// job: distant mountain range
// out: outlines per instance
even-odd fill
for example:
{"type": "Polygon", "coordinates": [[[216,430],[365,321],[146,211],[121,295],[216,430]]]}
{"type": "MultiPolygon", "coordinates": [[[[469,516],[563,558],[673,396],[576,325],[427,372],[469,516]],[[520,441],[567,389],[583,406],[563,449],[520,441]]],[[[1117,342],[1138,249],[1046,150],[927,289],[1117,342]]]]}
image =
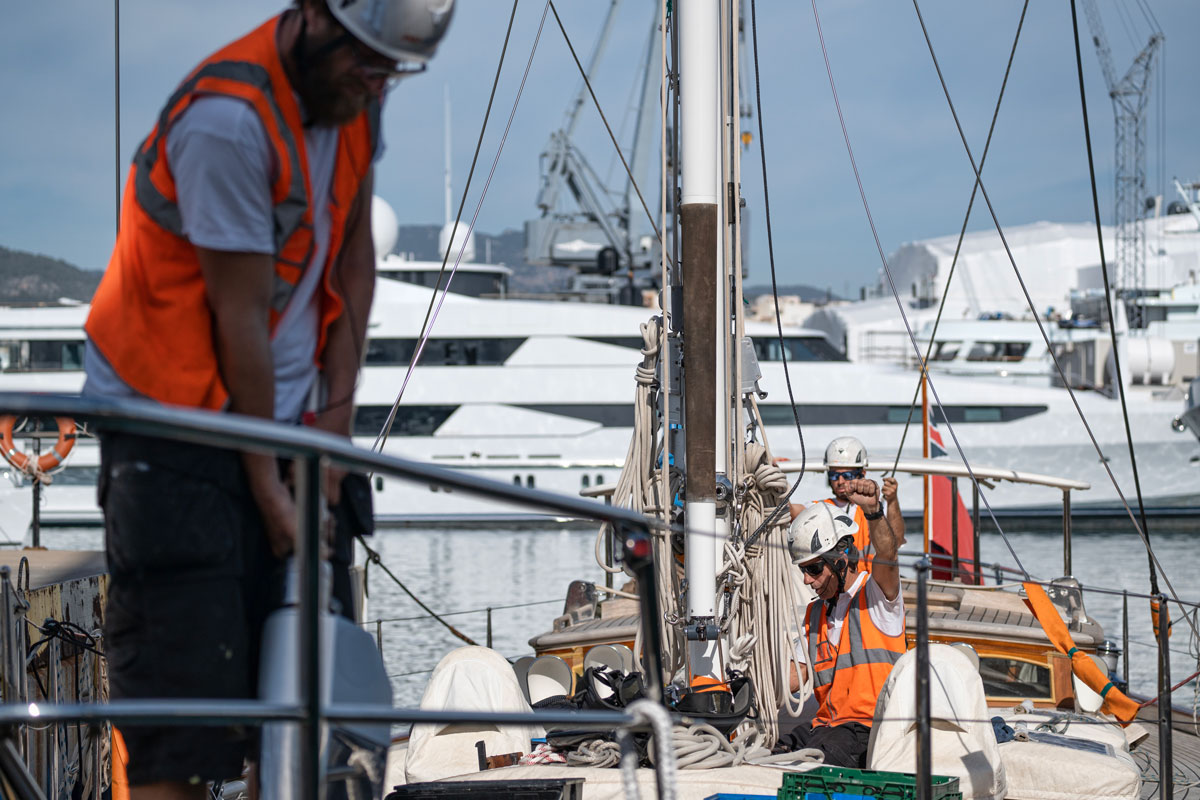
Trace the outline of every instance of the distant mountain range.
{"type": "MultiPolygon", "coordinates": [[[[36,305],[57,303],[61,299],[89,302],[103,272],[80,269],[65,261],[38,254],[0,247],[0,303],[11,305],[36,305]]],[[[513,293],[536,293],[563,290],[570,274],[566,268],[529,265],[525,260],[523,231],[507,230],[497,235],[477,233],[475,238],[476,260],[505,265],[514,270],[509,287],[513,293]]],[[[441,225],[401,225],[394,253],[406,253],[418,260],[437,260],[442,257],[437,248],[441,225]]],[[[804,285],[779,286],[779,295],[798,295],[807,302],[823,302],[829,298],[838,299],[827,291],[804,285]]],[[[744,295],[749,299],[770,292],[770,285],[744,287],[744,295]]]]}
{"type": "Polygon", "coordinates": [[[65,261],[42,255],[0,247],[0,303],[12,305],[31,305],[54,304],[63,298],[85,303],[90,300],[100,280],[102,272],[82,270],[65,261]]]}

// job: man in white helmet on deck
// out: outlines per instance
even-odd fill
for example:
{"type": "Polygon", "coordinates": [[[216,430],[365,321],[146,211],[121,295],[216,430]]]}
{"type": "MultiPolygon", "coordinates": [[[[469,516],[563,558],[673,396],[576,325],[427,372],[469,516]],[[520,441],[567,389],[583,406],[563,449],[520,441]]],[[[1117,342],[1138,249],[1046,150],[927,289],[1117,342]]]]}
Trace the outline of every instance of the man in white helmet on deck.
{"type": "MultiPolygon", "coordinates": [[[[306,424],[348,439],[375,280],[375,256],[370,226],[374,163],[381,155],[381,102],[397,78],[423,70],[449,25],[455,0],[295,0],[295,4],[201,61],[174,90],[134,156],[123,198],[117,242],[87,319],[86,397],[141,400],[220,413],[228,411],[288,424],[306,424]]],[[[274,579],[296,544],[297,508],[289,475],[274,456],[105,430],[101,437],[100,505],[104,510],[109,571],[104,647],[113,699],[173,698],[238,699],[254,697],[262,626],[272,608],[274,579]]],[[[206,781],[240,776],[253,742],[245,726],[122,726],[128,753],[128,776],[132,798],[206,798],[206,781]]],[[[357,528],[372,525],[369,485],[332,469],[325,472],[324,496],[335,520],[335,556],[357,528]]]]}
{"type": "Polygon", "coordinates": [[[804,637],[797,642],[791,667],[790,691],[797,692],[810,675],[818,708],[812,723],[798,727],[780,739],[776,751],[783,752],[812,747],[823,751],[827,765],[864,768],[876,700],[894,664],[905,651],[904,612],[896,555],[897,542],[882,518],[877,485],[869,479],[851,479],[847,497],[867,513],[870,540],[879,558],[870,574],[862,569],[855,540],[860,532],[852,517],[832,503],[815,503],[804,509],[790,525],[788,533],[789,555],[817,596],[804,611],[804,637]]]}
{"type": "MultiPolygon", "coordinates": [[[[832,440],[826,449],[824,459],[828,482],[834,497],[826,498],[822,502],[832,505],[851,516],[858,528],[855,543],[860,555],[860,566],[867,571],[871,569],[872,555],[868,533],[868,520],[864,515],[864,510],[850,499],[851,482],[865,478],[868,459],[866,448],[855,436],[841,436],[832,440]]],[[[896,478],[884,477],[882,483],[883,515],[897,542],[897,551],[905,542],[904,522],[898,500],[896,478]]],[[[806,504],[790,504],[791,518],[796,519],[806,504]]]]}

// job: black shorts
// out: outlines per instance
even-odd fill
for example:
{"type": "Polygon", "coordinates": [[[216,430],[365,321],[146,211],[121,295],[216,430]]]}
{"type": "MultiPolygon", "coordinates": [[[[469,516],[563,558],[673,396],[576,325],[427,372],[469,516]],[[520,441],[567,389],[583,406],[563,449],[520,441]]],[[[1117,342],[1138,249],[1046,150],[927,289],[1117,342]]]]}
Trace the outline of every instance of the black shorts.
{"type": "Polygon", "coordinates": [[[821,750],[825,755],[824,764],[831,766],[865,768],[871,727],[857,722],[848,722],[833,726],[801,724],[779,742],[789,751],[810,748],[821,750]]]}
{"type": "MultiPolygon", "coordinates": [[[[112,699],[165,698],[209,698],[250,699],[256,695],[259,648],[264,617],[276,604],[275,593],[282,567],[269,550],[258,511],[249,493],[239,455],[233,451],[122,434],[101,437],[100,502],[105,514],[106,547],[110,576],[104,635],[112,699]]],[[[242,727],[121,726],[129,754],[128,775],[132,785],[161,781],[205,781],[240,776],[253,733],[242,727]]]]}

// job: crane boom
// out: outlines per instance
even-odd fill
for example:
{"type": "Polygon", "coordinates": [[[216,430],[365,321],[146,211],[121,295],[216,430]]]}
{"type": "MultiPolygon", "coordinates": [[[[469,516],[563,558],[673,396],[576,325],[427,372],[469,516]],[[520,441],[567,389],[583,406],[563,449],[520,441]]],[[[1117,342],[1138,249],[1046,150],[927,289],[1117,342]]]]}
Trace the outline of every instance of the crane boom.
{"type": "Polygon", "coordinates": [[[1149,97],[1155,55],[1164,37],[1158,30],[1152,33],[1148,42],[1122,77],[1117,79],[1111,52],[1095,0],[1084,0],[1083,5],[1114,110],[1115,137],[1114,178],[1114,222],[1116,230],[1116,287],[1124,296],[1134,298],[1129,321],[1133,327],[1143,327],[1135,298],[1145,289],[1145,248],[1144,231],[1140,219],[1146,194],[1145,163],[1145,110],[1149,97]]]}

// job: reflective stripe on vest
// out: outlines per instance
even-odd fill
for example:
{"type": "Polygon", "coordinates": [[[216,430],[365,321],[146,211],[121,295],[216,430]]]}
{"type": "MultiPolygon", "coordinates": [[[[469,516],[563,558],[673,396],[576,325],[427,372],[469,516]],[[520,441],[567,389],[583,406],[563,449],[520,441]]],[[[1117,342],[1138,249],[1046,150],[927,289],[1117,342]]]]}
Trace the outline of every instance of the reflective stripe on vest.
{"type": "Polygon", "coordinates": [[[827,724],[855,721],[868,725],[872,723],[874,705],[888,673],[905,651],[904,635],[892,637],[881,633],[870,619],[865,582],[848,608],[840,630],[839,643],[836,649],[828,639],[828,620],[825,603],[818,599],[810,605],[807,620],[808,657],[813,676],[814,694],[818,702],[817,722],[827,724]],[[840,703],[842,696],[849,698],[846,703],[840,703]],[[864,632],[871,641],[864,641],[864,632]]]}
{"type": "MultiPolygon", "coordinates": [[[[151,139],[145,140],[134,157],[135,192],[138,203],[150,218],[166,230],[178,236],[184,236],[179,206],[160,192],[151,177],[176,109],[180,102],[199,88],[208,79],[218,79],[246,84],[264,96],[273,116],[273,130],[285,144],[288,156],[290,180],[285,198],[273,206],[274,259],[291,265],[303,272],[311,259],[316,241],[310,237],[306,253],[298,260],[286,259],[283,254],[284,245],[296,230],[301,227],[308,204],[303,170],[296,142],[275,98],[269,73],[263,66],[249,62],[221,61],[205,64],[181,84],[165,104],[151,139]]],[[[270,306],[275,313],[282,315],[296,286],[275,273],[270,306]]],[[[372,141],[377,141],[377,115],[372,132],[372,141]]]]}

